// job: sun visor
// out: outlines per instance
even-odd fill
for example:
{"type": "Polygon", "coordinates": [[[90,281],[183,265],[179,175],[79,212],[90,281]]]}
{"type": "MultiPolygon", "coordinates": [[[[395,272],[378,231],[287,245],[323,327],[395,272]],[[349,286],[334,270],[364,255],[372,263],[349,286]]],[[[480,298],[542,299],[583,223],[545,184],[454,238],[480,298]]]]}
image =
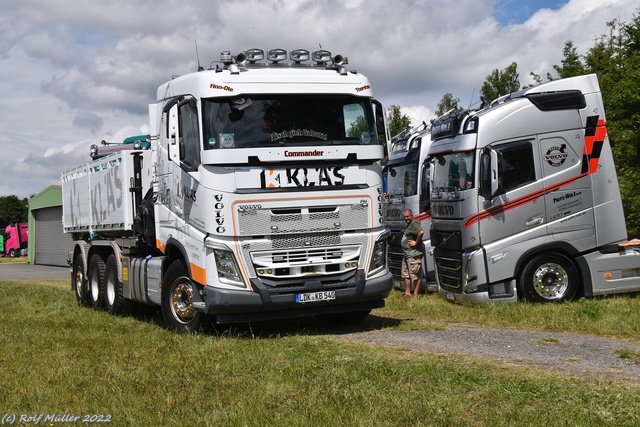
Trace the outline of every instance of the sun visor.
{"type": "Polygon", "coordinates": [[[384,155],[383,146],[351,146],[282,147],[258,148],[249,150],[239,149],[229,149],[207,150],[201,152],[201,159],[203,164],[247,164],[256,162],[265,163],[296,162],[353,161],[357,162],[366,161],[377,161],[382,159],[384,155]]]}

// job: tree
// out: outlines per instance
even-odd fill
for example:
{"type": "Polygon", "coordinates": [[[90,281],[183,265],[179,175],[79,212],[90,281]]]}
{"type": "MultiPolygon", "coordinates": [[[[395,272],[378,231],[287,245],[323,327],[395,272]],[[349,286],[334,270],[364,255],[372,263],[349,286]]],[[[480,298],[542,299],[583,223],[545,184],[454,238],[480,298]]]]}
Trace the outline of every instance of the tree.
{"type": "Polygon", "coordinates": [[[622,23],[616,19],[607,23],[609,34],[600,36],[584,56],[580,56],[569,40],[564,44],[562,66],[554,65],[553,67],[561,78],[582,74],[597,73],[606,115],[607,130],[616,166],[628,233],[632,235],[640,235],[640,194],[637,189],[640,178],[640,142],[640,93],[637,86],[640,81],[640,16],[635,14],[631,23],[622,23]]]}
{"type": "Polygon", "coordinates": [[[362,133],[368,131],[367,125],[364,116],[358,116],[354,122],[351,125],[347,133],[347,137],[358,138],[362,135],[362,133]]]}
{"type": "Polygon", "coordinates": [[[438,117],[451,110],[452,109],[459,109],[460,98],[453,98],[453,96],[450,92],[443,95],[443,96],[437,107],[436,113],[435,113],[438,117]]]}
{"type": "Polygon", "coordinates": [[[410,117],[401,113],[399,106],[395,105],[391,105],[388,109],[387,120],[391,137],[399,134],[411,128],[411,121],[410,117]]]}
{"type": "MultiPolygon", "coordinates": [[[[563,50],[563,58],[561,62],[562,66],[556,65],[551,66],[556,72],[559,78],[565,78],[587,74],[587,69],[582,59],[582,56],[577,53],[577,48],[574,47],[573,42],[569,40],[565,42],[563,50]]],[[[534,81],[533,85],[522,86],[524,89],[543,83],[540,75],[530,71],[530,75],[534,81]]],[[[546,77],[547,81],[551,81],[556,80],[548,71],[546,77]]]]}
{"type": "Polygon", "coordinates": [[[640,16],[636,15],[631,23],[622,23],[617,20],[607,23],[610,30],[609,34],[601,37],[585,56],[588,71],[597,73],[602,93],[607,122],[607,129],[611,143],[619,180],[628,233],[634,235],[640,234],[640,194],[637,189],[640,178],[640,148],[638,144],[640,140],[640,95],[638,91],[638,82],[640,82],[640,16]]]}
{"type": "Polygon", "coordinates": [[[582,75],[586,73],[586,70],[581,58],[571,40],[565,42],[563,52],[563,58],[561,62],[562,66],[553,65],[554,70],[555,70],[560,78],[564,78],[582,75]]]}
{"type": "Polygon", "coordinates": [[[520,90],[519,74],[517,72],[517,64],[514,62],[503,70],[496,69],[492,73],[488,75],[480,90],[480,96],[483,106],[490,104],[494,100],[502,96],[520,90]]]}
{"type": "Polygon", "coordinates": [[[26,222],[28,214],[27,199],[20,200],[17,196],[13,195],[8,196],[0,196],[0,230],[3,231],[6,226],[12,223],[26,222]]]}

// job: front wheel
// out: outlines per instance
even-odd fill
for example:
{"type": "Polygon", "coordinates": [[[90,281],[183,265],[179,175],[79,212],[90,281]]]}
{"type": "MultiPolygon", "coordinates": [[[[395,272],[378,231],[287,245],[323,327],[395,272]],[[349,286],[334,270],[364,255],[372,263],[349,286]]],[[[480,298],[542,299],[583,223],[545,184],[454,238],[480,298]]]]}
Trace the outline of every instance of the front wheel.
{"type": "Polygon", "coordinates": [[[184,264],[180,260],[176,260],[169,267],[166,272],[162,281],[162,289],[161,302],[163,317],[168,328],[173,331],[179,333],[198,332],[203,329],[208,325],[209,319],[205,314],[195,310],[193,303],[201,300],[198,287],[189,278],[184,264]]]}
{"type": "Polygon", "coordinates": [[[572,299],[576,294],[578,287],[578,275],[577,270],[572,261],[565,256],[559,253],[551,252],[537,255],[527,263],[520,276],[520,281],[521,290],[527,299],[536,302],[560,302],[572,299]]]}

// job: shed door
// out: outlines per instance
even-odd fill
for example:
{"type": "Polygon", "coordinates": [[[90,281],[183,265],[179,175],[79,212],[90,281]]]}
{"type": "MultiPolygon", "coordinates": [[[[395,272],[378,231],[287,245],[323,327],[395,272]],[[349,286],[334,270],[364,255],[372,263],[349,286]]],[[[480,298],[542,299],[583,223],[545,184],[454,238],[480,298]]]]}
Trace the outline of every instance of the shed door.
{"type": "Polygon", "coordinates": [[[70,234],[63,233],[62,222],[62,206],[43,208],[34,211],[35,225],[35,255],[34,264],[61,266],[67,266],[67,260],[68,252],[73,249],[74,243],[70,234]]]}

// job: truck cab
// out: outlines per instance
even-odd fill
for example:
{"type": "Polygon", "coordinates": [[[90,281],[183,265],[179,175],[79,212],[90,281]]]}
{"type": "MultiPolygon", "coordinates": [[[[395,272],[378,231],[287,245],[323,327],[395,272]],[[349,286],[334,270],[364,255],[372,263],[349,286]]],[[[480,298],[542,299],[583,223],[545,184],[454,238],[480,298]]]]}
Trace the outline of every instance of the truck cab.
{"type": "Polygon", "coordinates": [[[458,111],[437,120],[432,126],[431,208],[432,212],[431,242],[434,247],[437,280],[443,294],[450,300],[475,304],[494,302],[514,302],[520,299],[542,302],[561,302],[575,297],[624,292],[640,289],[634,268],[640,265],[636,250],[622,246],[626,241],[626,228],[614,162],[606,130],[606,121],[599,85],[595,74],[553,81],[502,97],[480,111],[458,111]]]}
{"type": "Polygon", "coordinates": [[[26,251],[28,244],[28,223],[15,223],[7,226],[4,233],[4,255],[11,257],[17,257],[22,255],[26,255],[26,251]]]}
{"type": "Polygon", "coordinates": [[[386,254],[388,230],[383,224],[382,159],[386,157],[387,130],[383,106],[373,98],[372,87],[366,76],[346,69],[348,58],[325,51],[249,49],[236,55],[224,50],[210,68],[174,78],[158,87],[156,101],[149,105],[151,135],[118,147],[93,147],[94,162],[63,174],[63,225],[79,241],[70,257],[78,301],[118,312],[121,299],[161,306],[167,326],[177,331],[196,330],[209,318],[220,324],[308,316],[342,322],[363,320],[373,308],[382,307],[392,285],[386,254]]]}
{"type": "Polygon", "coordinates": [[[430,291],[436,291],[434,268],[429,239],[431,221],[429,169],[430,165],[427,156],[431,141],[430,126],[423,122],[420,126],[392,138],[389,151],[389,159],[384,168],[387,182],[387,188],[384,195],[384,216],[385,224],[391,229],[391,235],[389,239],[389,267],[394,279],[394,287],[404,289],[404,283],[401,277],[401,265],[403,258],[401,243],[404,230],[407,225],[402,214],[407,208],[412,211],[415,219],[419,221],[424,231],[425,256],[423,260],[423,270],[425,274],[425,282],[421,288],[430,291]]]}

